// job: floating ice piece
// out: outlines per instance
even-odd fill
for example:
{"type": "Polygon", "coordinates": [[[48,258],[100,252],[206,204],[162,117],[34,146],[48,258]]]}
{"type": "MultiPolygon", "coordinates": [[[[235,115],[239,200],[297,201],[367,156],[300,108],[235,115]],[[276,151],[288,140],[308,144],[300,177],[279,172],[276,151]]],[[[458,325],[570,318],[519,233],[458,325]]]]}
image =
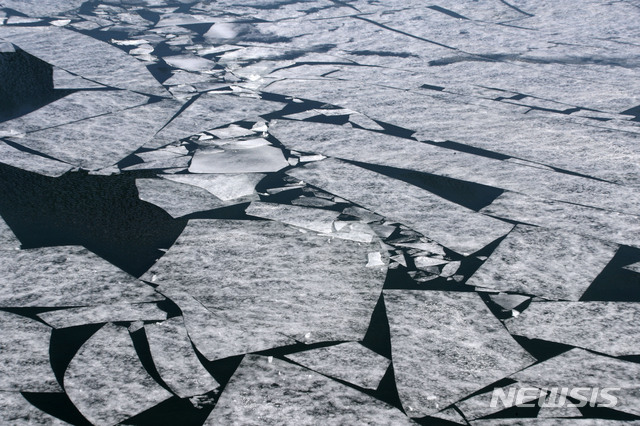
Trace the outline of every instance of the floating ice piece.
{"type": "Polygon", "coordinates": [[[376,353],[356,342],[349,342],[341,344],[285,355],[285,357],[305,367],[325,375],[342,380],[366,389],[376,389],[385,374],[390,363],[388,359],[376,353]]]}
{"type": "Polygon", "coordinates": [[[448,263],[448,261],[444,259],[435,257],[423,256],[418,256],[413,259],[415,264],[418,269],[425,269],[434,266],[442,265],[448,263]]]}
{"type": "Polygon", "coordinates": [[[96,89],[98,88],[103,89],[107,86],[102,85],[81,77],[77,76],[57,67],[53,67],[53,84],[55,89],[96,89]]]}
{"type": "Polygon", "coordinates": [[[73,168],[72,165],[58,161],[42,156],[17,149],[4,142],[0,141],[0,162],[21,169],[52,177],[59,177],[73,168]]]}
{"type": "Polygon", "coordinates": [[[136,179],[136,186],[138,190],[140,199],[155,205],[161,208],[175,218],[181,217],[192,213],[210,210],[225,206],[225,203],[204,189],[191,185],[183,184],[164,179],[136,179]]]}
{"type": "Polygon", "coordinates": [[[70,424],[42,411],[37,408],[24,398],[22,394],[18,392],[10,392],[0,391],[0,423],[8,425],[19,426],[44,425],[55,426],[63,426],[70,424]]]}
{"type": "Polygon", "coordinates": [[[295,339],[274,331],[272,327],[260,323],[259,319],[254,318],[245,326],[241,324],[234,324],[233,319],[213,312],[206,308],[198,301],[187,293],[179,290],[170,289],[169,286],[160,286],[158,291],[172,300],[182,311],[185,325],[190,339],[201,354],[209,360],[213,360],[246,353],[269,349],[275,347],[291,345],[296,343],[295,339]]]}
{"type": "MultiPolygon", "coordinates": [[[[171,142],[230,123],[243,120],[257,120],[260,115],[275,111],[282,108],[285,104],[253,98],[209,92],[201,95],[191,104],[161,130],[147,146],[150,148],[163,146],[171,142]]],[[[212,130],[212,134],[218,135],[212,130]]]]}
{"type": "Polygon", "coordinates": [[[222,151],[216,150],[198,149],[196,152],[189,168],[190,173],[231,173],[274,172],[283,169],[289,165],[284,156],[281,149],[273,146],[259,146],[259,147],[248,149],[231,149],[222,151]]]}
{"type": "Polygon", "coordinates": [[[37,392],[57,392],[62,390],[53,372],[49,358],[49,342],[51,335],[51,328],[35,320],[5,311],[0,311],[0,357],[0,391],[37,392]]]}
{"type": "Polygon", "coordinates": [[[356,203],[385,216],[389,220],[396,220],[435,240],[447,247],[462,254],[468,254],[476,251],[509,232],[512,225],[477,213],[409,184],[339,160],[329,159],[287,171],[289,175],[356,203]]]}
{"type": "Polygon", "coordinates": [[[229,201],[244,197],[247,197],[256,194],[255,187],[266,175],[258,173],[251,173],[249,174],[197,174],[161,175],[162,178],[176,182],[196,186],[204,189],[223,201],[229,201]]]}
{"type": "Polygon", "coordinates": [[[296,424],[380,424],[382,419],[389,424],[400,425],[413,424],[405,415],[395,408],[377,399],[311,371],[280,360],[254,355],[246,355],[226,387],[226,388],[204,425],[212,425],[232,423],[251,424],[290,424],[293,418],[296,424]]]}
{"type": "Polygon", "coordinates": [[[20,248],[21,243],[16,237],[11,229],[0,215],[0,250],[15,250],[20,248]]]}
{"type": "Polygon", "coordinates": [[[368,261],[366,265],[366,267],[370,268],[382,266],[385,266],[385,262],[382,260],[381,253],[379,252],[372,252],[368,253],[368,261]]]}
{"type": "Polygon", "coordinates": [[[253,201],[247,208],[245,212],[249,215],[265,218],[311,230],[320,233],[332,233],[332,223],[337,219],[339,213],[334,211],[304,207],[253,201]]]}
{"type": "Polygon", "coordinates": [[[575,346],[616,356],[633,355],[640,355],[640,349],[638,342],[640,335],[637,325],[637,320],[640,316],[640,304],[632,302],[537,302],[533,301],[525,311],[516,318],[507,319],[504,324],[512,334],[575,346]]]}
{"type": "MultiPolygon", "coordinates": [[[[348,222],[338,230],[331,235],[333,235],[339,238],[355,241],[366,243],[372,242],[375,238],[376,233],[373,230],[368,224],[359,222],[348,222]]],[[[334,226],[335,228],[335,221],[334,226]]]]}
{"type": "Polygon", "coordinates": [[[124,90],[85,91],[81,90],[70,94],[25,115],[0,123],[0,131],[9,133],[13,131],[27,133],[59,126],[93,117],[100,116],[136,106],[140,106],[148,103],[150,97],[124,90]]]}
{"type": "Polygon", "coordinates": [[[498,293],[500,294],[490,294],[489,296],[492,301],[499,305],[505,310],[510,310],[530,299],[530,297],[516,294],[498,293]]]}
{"type": "Polygon", "coordinates": [[[0,30],[0,38],[10,41],[29,53],[51,64],[85,78],[109,86],[116,87],[158,96],[167,96],[168,94],[142,63],[131,57],[126,53],[118,48],[78,32],[54,26],[40,27],[11,27],[3,26],[0,30]]]}
{"type": "Polygon", "coordinates": [[[231,39],[237,37],[237,32],[235,28],[233,23],[222,22],[218,22],[213,24],[209,29],[203,36],[206,39],[220,40],[227,39],[231,39]]]}
{"type": "MultiPolygon", "coordinates": [[[[554,387],[559,388],[565,387],[571,389],[580,387],[587,388],[591,391],[607,388],[613,388],[617,389],[611,392],[617,399],[615,410],[630,413],[636,415],[640,415],[640,391],[637,380],[640,375],[640,364],[595,354],[582,349],[572,349],[557,356],[527,368],[513,375],[513,378],[533,386],[545,389],[554,387]]],[[[580,396],[576,395],[575,398],[581,401],[591,402],[592,392],[581,392],[580,396]]],[[[599,391],[594,401],[598,404],[610,403],[599,391]]]]}
{"type": "Polygon", "coordinates": [[[543,200],[510,192],[506,192],[501,195],[490,205],[481,210],[482,213],[530,224],[564,230],[572,234],[579,234],[591,236],[604,240],[633,246],[640,247],[640,217],[632,215],[555,201],[543,200]]]}
{"type": "Polygon", "coordinates": [[[154,364],[163,380],[180,398],[184,398],[203,394],[216,389],[219,385],[198,360],[187,334],[182,317],[174,317],[163,322],[144,326],[154,364]]]}
{"type": "Polygon", "coordinates": [[[141,364],[127,329],[109,323],[95,333],[79,350],[68,366],[64,376],[65,390],[69,398],[82,414],[93,424],[109,426],[114,425],[150,408],[173,396],[152,379],[141,364]]]}
{"type": "Polygon", "coordinates": [[[496,386],[492,390],[474,395],[461,401],[456,402],[456,405],[468,420],[473,420],[493,414],[521,403],[528,403],[539,399],[539,393],[531,392],[522,392],[522,398],[519,402],[515,398],[512,400],[499,401],[495,406],[491,406],[494,390],[499,390],[507,395],[512,394],[518,394],[519,390],[525,387],[531,387],[518,382],[516,382],[502,387],[496,386]]]}
{"type": "Polygon", "coordinates": [[[58,0],[40,0],[36,2],[17,0],[3,0],[1,6],[15,10],[29,16],[35,16],[46,17],[57,14],[80,7],[84,1],[82,0],[72,0],[61,2],[58,0]]]}
{"type": "Polygon", "coordinates": [[[162,127],[163,123],[171,117],[179,107],[179,103],[172,100],[163,100],[108,114],[70,123],[53,128],[36,131],[28,134],[23,138],[15,139],[14,142],[71,164],[90,170],[103,168],[116,163],[146,143],[158,129],[162,127]]]}
{"type": "MultiPolygon", "coordinates": [[[[505,155],[492,158],[442,146],[368,131],[321,123],[280,120],[271,126],[270,131],[285,147],[304,152],[313,152],[336,158],[398,168],[406,175],[413,171],[427,173],[427,180],[451,192],[458,193],[464,189],[454,183],[448,183],[441,176],[535,196],[635,214],[640,197],[634,188],[558,172],[530,161],[517,164],[505,155]]],[[[473,145],[459,144],[460,148],[473,149],[473,145]]],[[[477,189],[478,197],[483,201],[481,189],[477,189]]],[[[467,198],[475,193],[464,193],[467,198]]],[[[531,144],[529,135],[526,142],[531,144]]],[[[513,155],[523,155],[517,152],[513,155]]]]}
{"type": "MultiPolygon", "coordinates": [[[[386,268],[365,268],[367,253],[376,250],[376,244],[364,244],[301,232],[295,228],[273,221],[191,220],[172,248],[142,277],[147,281],[156,276],[155,283],[166,289],[186,291],[211,312],[207,321],[200,321],[210,339],[210,346],[201,351],[210,360],[279,346],[284,338],[308,342],[335,340],[353,341],[363,339],[385,278],[386,268]]],[[[189,316],[185,312],[185,323],[193,340],[189,316]]]]}
{"type": "Polygon", "coordinates": [[[250,130],[234,124],[229,125],[229,126],[211,130],[207,132],[221,139],[239,137],[252,135],[255,133],[250,130]]]}
{"type": "Polygon", "coordinates": [[[83,307],[50,311],[42,313],[38,315],[42,320],[51,326],[56,329],[96,323],[142,321],[161,321],[167,319],[167,313],[159,308],[155,303],[136,304],[121,303],[117,304],[110,304],[88,307],[83,307]]]}
{"type": "Polygon", "coordinates": [[[440,276],[446,277],[450,277],[454,275],[460,267],[461,263],[460,261],[455,261],[447,263],[441,270],[440,276]]]}
{"type": "Polygon", "coordinates": [[[467,285],[531,294],[548,299],[578,300],[596,277],[613,257],[618,249],[616,244],[579,235],[529,226],[517,225],[473,276],[467,281],[467,285]]]}
{"type": "Polygon", "coordinates": [[[74,246],[59,246],[15,251],[0,250],[0,256],[5,257],[0,263],[0,276],[2,276],[2,287],[0,287],[0,307],[47,307],[70,306],[93,306],[108,303],[127,302],[136,303],[163,300],[161,296],[150,287],[82,247],[74,246]]]}
{"type": "Polygon", "coordinates": [[[638,262],[622,267],[625,269],[638,273],[640,273],[640,262],[638,262]]]}
{"type": "Polygon", "coordinates": [[[384,298],[391,334],[392,356],[397,387],[401,402],[410,417],[421,417],[441,410],[457,400],[519,370],[536,361],[518,345],[475,293],[403,290],[384,290],[384,298]]]}
{"type": "Polygon", "coordinates": [[[216,66],[216,63],[207,59],[194,55],[177,55],[175,56],[164,56],[162,59],[169,65],[176,68],[179,68],[186,71],[204,71],[212,69],[216,66]]]}

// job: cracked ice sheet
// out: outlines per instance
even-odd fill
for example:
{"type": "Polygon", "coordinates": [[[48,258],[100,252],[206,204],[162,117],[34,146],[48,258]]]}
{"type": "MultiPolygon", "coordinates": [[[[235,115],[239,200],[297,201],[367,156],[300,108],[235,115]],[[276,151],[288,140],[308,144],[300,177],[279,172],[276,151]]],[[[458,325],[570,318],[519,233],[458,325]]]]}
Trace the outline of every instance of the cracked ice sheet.
{"type": "MultiPolygon", "coordinates": [[[[597,126],[577,123],[575,118],[557,114],[547,114],[540,116],[525,114],[529,108],[466,96],[439,92],[433,95],[426,90],[422,93],[401,88],[384,87],[358,82],[329,79],[291,80],[277,81],[264,90],[325,102],[354,110],[375,119],[418,132],[415,137],[420,140],[449,140],[590,175],[609,180],[638,183],[640,153],[637,142],[640,136],[637,132],[621,132],[608,128],[606,123],[598,122],[597,126]],[[559,146],[563,150],[559,156],[559,146]]],[[[363,82],[375,77],[368,74],[362,76],[363,82]]]]}
{"type": "Polygon", "coordinates": [[[390,363],[388,359],[376,353],[356,342],[349,342],[332,346],[304,351],[285,355],[286,358],[319,373],[348,382],[363,388],[376,389],[385,374],[390,363]]]}
{"type": "Polygon", "coordinates": [[[194,351],[186,331],[182,317],[175,317],[163,322],[144,326],[154,364],[164,382],[181,398],[204,394],[220,386],[201,364],[194,351]]]}
{"type": "Polygon", "coordinates": [[[32,319],[8,312],[0,311],[0,357],[0,391],[47,392],[56,392],[61,390],[51,367],[49,356],[49,342],[51,335],[51,328],[32,319]]]}
{"type": "Polygon", "coordinates": [[[36,2],[20,0],[1,0],[0,5],[3,7],[15,10],[29,16],[50,16],[80,7],[84,2],[84,0],[66,0],[62,2],[59,0],[39,0],[36,2]]]}
{"type": "Polygon", "coordinates": [[[70,363],[64,375],[65,390],[69,398],[82,414],[95,425],[114,425],[150,408],[171,397],[171,393],[165,390],[150,377],[140,362],[132,341],[126,328],[108,323],[95,333],[79,350],[70,363]]]}
{"type": "Polygon", "coordinates": [[[640,320],[640,303],[630,302],[532,302],[526,310],[517,317],[505,320],[505,325],[511,334],[524,336],[528,338],[545,340],[583,348],[615,356],[634,355],[640,354],[640,348],[638,344],[640,333],[637,326],[640,320]]]}
{"type": "Polygon", "coordinates": [[[475,252],[510,231],[512,225],[480,214],[443,199],[429,192],[404,182],[338,160],[328,159],[288,171],[289,175],[341,197],[349,200],[386,217],[389,221],[397,221],[406,225],[452,250],[465,255],[475,252]]]}
{"type": "Polygon", "coordinates": [[[412,140],[368,131],[321,123],[279,120],[270,126],[269,132],[288,148],[305,152],[313,152],[343,159],[433,174],[473,182],[535,196],[588,205],[635,214],[640,198],[636,189],[614,184],[529,166],[457,151],[412,140]]]}
{"type": "Polygon", "coordinates": [[[281,149],[270,145],[263,145],[245,149],[234,149],[230,147],[216,148],[206,148],[196,150],[193,159],[189,168],[189,172],[194,173],[219,173],[223,174],[228,173],[235,174],[240,173],[263,172],[276,172],[290,165],[285,158],[281,149]]]}
{"type": "Polygon", "coordinates": [[[38,317],[51,326],[56,329],[96,323],[146,321],[164,321],[167,317],[167,313],[153,303],[137,304],[120,303],[118,304],[110,304],[88,307],[83,307],[50,311],[38,314],[38,317]]]}
{"type": "Polygon", "coordinates": [[[317,373],[275,358],[247,354],[226,387],[226,388],[204,425],[231,424],[262,425],[305,424],[341,425],[348,424],[407,425],[413,424],[404,414],[395,408],[370,396],[332,380],[317,373]]]}
{"type": "Polygon", "coordinates": [[[633,246],[640,248],[640,217],[616,212],[592,208],[563,202],[540,199],[510,192],[505,192],[494,200],[492,204],[482,209],[481,212],[489,215],[534,225],[563,230],[570,233],[591,236],[603,240],[633,246]]]}
{"type": "Polygon", "coordinates": [[[150,287],[84,248],[79,246],[58,246],[24,250],[1,250],[0,255],[3,259],[0,263],[0,307],[50,307],[73,306],[93,306],[106,303],[127,302],[148,302],[162,300],[162,296],[158,294],[150,287]]]}
{"type": "Polygon", "coordinates": [[[79,91],[68,95],[25,115],[0,123],[0,134],[11,135],[11,132],[28,133],[86,119],[92,117],[103,115],[146,104],[149,100],[148,96],[123,90],[103,90],[99,91],[79,91]]]}
{"type": "Polygon", "coordinates": [[[51,64],[80,76],[106,85],[159,96],[168,97],[169,95],[142,63],[121,50],[108,44],[74,31],[56,27],[13,27],[1,26],[0,31],[0,38],[13,43],[29,53],[51,64]]]}
{"type": "Polygon", "coordinates": [[[498,247],[467,282],[468,285],[534,295],[553,300],[561,299],[570,300],[578,300],[597,276],[613,257],[618,249],[616,244],[571,233],[529,226],[517,225],[507,236],[498,247]]]}
{"type": "Polygon", "coordinates": [[[341,213],[335,211],[280,204],[261,202],[252,202],[245,211],[247,215],[255,216],[264,218],[311,230],[317,232],[330,234],[333,230],[333,223],[341,213]]]}
{"type": "Polygon", "coordinates": [[[309,343],[336,340],[360,340],[364,336],[386,275],[386,266],[366,269],[367,253],[380,248],[375,244],[365,244],[301,232],[297,229],[277,222],[265,221],[209,220],[191,220],[173,247],[141,278],[161,285],[165,289],[187,292],[210,311],[209,333],[221,335],[204,353],[210,360],[279,346],[286,337],[309,343]]]}
{"type": "Polygon", "coordinates": [[[398,392],[404,408],[411,417],[422,417],[441,410],[457,400],[517,371],[536,361],[516,343],[476,293],[429,291],[385,290],[384,297],[391,334],[392,357],[398,392]]]}
{"type": "Polygon", "coordinates": [[[223,201],[229,201],[251,196],[256,195],[255,186],[267,175],[258,173],[247,173],[245,174],[219,174],[159,175],[163,178],[172,181],[195,186],[202,188],[206,190],[223,201]]]}
{"type": "Polygon", "coordinates": [[[28,134],[21,138],[11,138],[14,142],[71,164],[90,170],[100,169],[114,164],[127,156],[146,143],[171,115],[179,108],[179,104],[172,100],[163,100],[108,114],[66,124],[58,127],[36,131],[28,134]],[[118,132],[113,131],[118,128],[118,132]]]}
{"type": "Polygon", "coordinates": [[[260,99],[255,97],[248,97],[210,92],[201,95],[183,111],[156,134],[152,141],[148,143],[146,147],[151,148],[164,146],[174,141],[211,129],[219,127],[226,124],[244,120],[255,121],[262,115],[282,109],[285,104],[260,99]]]}
{"type": "Polygon", "coordinates": [[[140,199],[147,202],[155,205],[163,209],[174,218],[178,218],[192,213],[216,209],[228,205],[206,190],[192,185],[183,184],[164,179],[136,179],[136,185],[140,199]]]}
{"type": "MultiPolygon", "coordinates": [[[[513,375],[514,379],[543,389],[554,387],[566,387],[570,389],[580,387],[597,388],[601,389],[607,387],[619,389],[610,393],[619,399],[615,410],[640,415],[640,389],[637,384],[640,379],[640,364],[594,354],[582,349],[572,349],[557,356],[523,370],[513,375]]],[[[599,395],[596,401],[599,405],[608,402],[599,395]]],[[[590,395],[585,398],[577,398],[581,400],[587,400],[590,395]]]]}
{"type": "Polygon", "coordinates": [[[43,175],[53,177],[59,177],[73,168],[72,165],[44,157],[39,155],[26,152],[15,148],[6,143],[0,141],[0,162],[7,165],[43,175]]]}
{"type": "Polygon", "coordinates": [[[15,426],[30,426],[37,425],[60,426],[69,425],[69,423],[65,422],[46,413],[41,411],[24,398],[19,392],[8,392],[0,391],[0,423],[15,426]]]}

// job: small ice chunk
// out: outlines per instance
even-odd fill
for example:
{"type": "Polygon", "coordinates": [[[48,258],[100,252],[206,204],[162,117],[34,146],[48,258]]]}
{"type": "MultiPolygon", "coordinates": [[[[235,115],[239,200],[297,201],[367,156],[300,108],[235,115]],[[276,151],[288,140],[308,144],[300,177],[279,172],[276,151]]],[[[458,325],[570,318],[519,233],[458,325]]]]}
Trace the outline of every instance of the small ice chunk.
{"type": "Polygon", "coordinates": [[[510,310],[530,299],[530,297],[516,294],[498,293],[500,294],[490,294],[489,296],[492,301],[499,305],[505,310],[510,310]]]}
{"type": "Polygon", "coordinates": [[[384,266],[385,264],[382,259],[381,257],[381,253],[379,252],[372,252],[368,253],[368,261],[366,265],[366,267],[375,267],[384,266]]]}
{"type": "Polygon", "coordinates": [[[334,211],[271,203],[259,202],[252,202],[246,210],[246,214],[253,216],[261,217],[304,228],[317,232],[324,233],[332,233],[332,222],[337,219],[339,213],[334,211]]]}
{"type": "Polygon", "coordinates": [[[273,146],[261,146],[251,149],[233,149],[222,152],[203,149],[197,150],[189,168],[190,173],[237,173],[274,172],[286,167],[289,165],[284,156],[281,149],[273,146]]]}

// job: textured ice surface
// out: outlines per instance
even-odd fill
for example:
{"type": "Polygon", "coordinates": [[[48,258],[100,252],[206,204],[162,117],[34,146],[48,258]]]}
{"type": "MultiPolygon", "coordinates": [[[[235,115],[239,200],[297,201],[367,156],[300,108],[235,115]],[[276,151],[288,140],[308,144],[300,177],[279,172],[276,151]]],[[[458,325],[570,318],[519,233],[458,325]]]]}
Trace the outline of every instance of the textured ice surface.
{"type": "Polygon", "coordinates": [[[10,392],[0,391],[0,420],[3,424],[19,426],[44,425],[59,426],[69,425],[70,424],[52,416],[40,410],[33,405],[18,392],[10,392]]]}
{"type": "Polygon", "coordinates": [[[343,198],[347,199],[384,216],[407,225],[426,236],[451,249],[463,254],[469,254],[476,251],[509,232],[512,225],[475,212],[443,199],[427,191],[412,185],[345,162],[334,160],[325,160],[292,170],[288,174],[343,198]]]}
{"type": "Polygon", "coordinates": [[[607,242],[570,233],[528,226],[518,225],[512,230],[475,274],[466,283],[470,285],[529,294],[549,299],[578,300],[596,277],[616,253],[617,245],[607,242]]]}
{"type": "Polygon", "coordinates": [[[99,330],[82,346],[69,365],[64,376],[65,389],[72,402],[88,420],[97,425],[114,425],[157,404],[170,397],[171,394],[154,381],[145,370],[139,360],[127,329],[108,323],[99,330]]]}
{"type": "Polygon", "coordinates": [[[505,321],[505,325],[512,334],[575,346],[615,356],[632,355],[640,355],[640,348],[637,343],[639,332],[636,325],[640,317],[640,307],[638,303],[626,302],[534,302],[519,316],[505,321]]]}
{"type": "Polygon", "coordinates": [[[390,362],[388,359],[355,342],[349,342],[332,346],[286,355],[285,357],[305,367],[325,375],[352,383],[363,388],[376,389],[380,381],[386,372],[390,362]]]}
{"type": "Polygon", "coordinates": [[[272,203],[252,202],[245,211],[249,215],[277,221],[321,233],[331,233],[333,229],[333,224],[339,214],[338,212],[298,206],[282,205],[272,203]]]}
{"type": "Polygon", "coordinates": [[[579,205],[529,197],[517,193],[505,192],[490,205],[482,209],[483,213],[528,224],[563,230],[573,234],[582,234],[608,241],[640,247],[640,240],[636,236],[640,230],[640,217],[633,215],[629,215],[616,212],[586,207],[579,205]]]}
{"type": "Polygon", "coordinates": [[[162,299],[151,287],[143,283],[87,250],[77,246],[60,246],[15,251],[1,250],[0,255],[4,258],[0,265],[0,274],[3,285],[0,289],[0,307],[14,307],[93,306],[105,303],[123,302],[144,302],[162,299]]]}
{"type": "Polygon", "coordinates": [[[281,170],[289,165],[284,156],[281,149],[273,146],[265,145],[247,149],[235,149],[232,147],[220,149],[201,149],[197,150],[189,168],[190,173],[244,173],[267,172],[275,172],[281,170]]]}
{"type": "Polygon", "coordinates": [[[0,402],[0,424],[185,424],[406,424],[412,419],[421,424],[626,425],[640,420],[636,301],[640,299],[640,110],[639,1],[492,0],[374,1],[114,0],[110,1],[0,0],[0,217],[0,402]],[[617,407],[526,407],[513,402],[491,407],[492,390],[519,391],[532,386],[545,392],[558,385],[621,388],[617,407]]]}
{"type": "Polygon", "coordinates": [[[413,423],[396,408],[314,372],[278,359],[254,355],[246,355],[205,424],[209,425],[222,424],[236,424],[267,425],[290,424],[294,418],[296,424],[307,424],[319,422],[323,424],[336,425],[360,423],[367,424],[402,425],[413,423]]]}
{"type": "Polygon", "coordinates": [[[250,196],[255,194],[255,187],[265,175],[257,173],[248,173],[244,174],[210,174],[182,175],[161,175],[164,179],[195,186],[205,189],[223,201],[228,201],[250,196]]]}
{"type": "MultiPolygon", "coordinates": [[[[609,387],[618,389],[612,392],[618,400],[616,410],[638,415],[640,408],[638,400],[640,399],[640,390],[637,385],[637,379],[640,373],[640,367],[638,363],[630,362],[596,354],[580,349],[573,349],[562,354],[538,364],[536,364],[513,375],[515,379],[540,388],[553,387],[573,387],[602,388],[609,387]]],[[[596,403],[607,403],[602,396],[598,395],[596,403]]],[[[590,397],[590,394],[583,392],[584,396],[577,399],[582,400],[590,397]]]]}
{"type": "Polygon", "coordinates": [[[182,317],[175,317],[156,324],[145,325],[145,330],[154,364],[163,380],[171,389],[175,393],[182,398],[205,393],[218,388],[219,384],[215,380],[205,369],[197,358],[186,331],[182,317]]]}
{"type": "Polygon", "coordinates": [[[136,179],[136,185],[140,199],[155,205],[163,209],[173,217],[176,218],[197,212],[215,209],[227,205],[209,192],[204,189],[191,185],[183,184],[164,179],[136,179]]]}
{"type": "Polygon", "coordinates": [[[72,327],[80,325],[111,322],[155,321],[161,321],[167,318],[167,314],[163,311],[154,303],[136,304],[106,304],[98,306],[55,310],[42,313],[38,315],[42,320],[54,328],[59,328],[72,327]]]}
{"type": "Polygon", "coordinates": [[[439,411],[461,398],[519,370],[536,361],[517,344],[486,307],[477,294],[456,292],[389,290],[384,292],[384,297],[391,334],[392,356],[398,391],[402,404],[409,416],[420,417],[439,411]]]}
{"type": "Polygon", "coordinates": [[[0,333],[3,337],[0,341],[0,391],[27,392],[54,392],[62,390],[54,375],[49,358],[49,342],[51,335],[51,328],[39,322],[29,318],[8,312],[0,311],[0,333]]]}
{"type": "MultiPolygon", "coordinates": [[[[141,278],[161,285],[169,291],[178,290],[187,292],[208,310],[204,313],[210,318],[206,321],[207,333],[219,336],[205,349],[200,349],[209,359],[229,356],[276,346],[288,338],[310,343],[326,340],[358,340],[363,337],[383,284],[386,267],[366,268],[367,253],[377,246],[310,234],[277,222],[265,221],[191,220],[175,245],[141,278]]],[[[189,330],[190,315],[185,313],[185,321],[189,330]]]]}

